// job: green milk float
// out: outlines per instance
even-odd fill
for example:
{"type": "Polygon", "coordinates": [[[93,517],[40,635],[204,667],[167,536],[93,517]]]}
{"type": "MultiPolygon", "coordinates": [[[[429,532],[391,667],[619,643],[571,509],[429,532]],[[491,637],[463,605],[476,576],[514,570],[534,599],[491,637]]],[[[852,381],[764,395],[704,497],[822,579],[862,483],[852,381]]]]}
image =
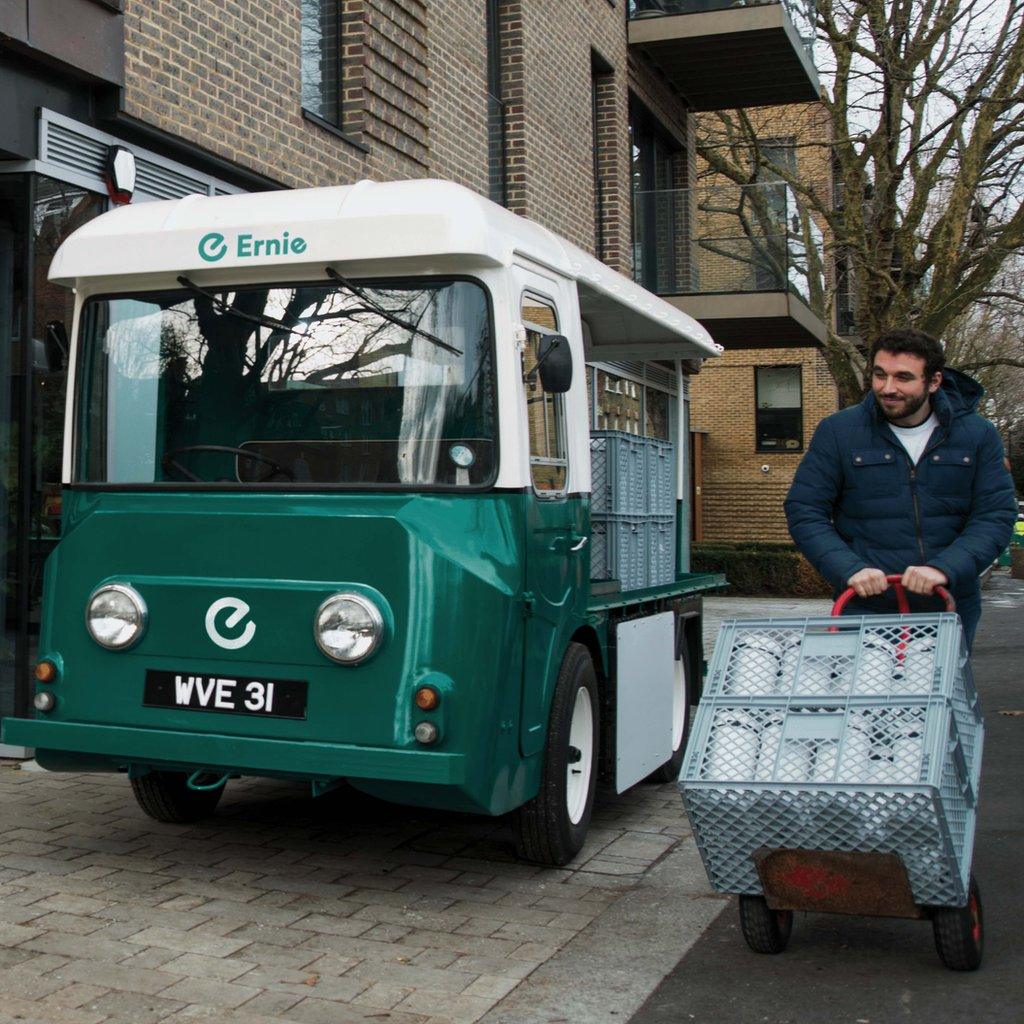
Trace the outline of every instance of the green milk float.
{"type": "MultiPolygon", "coordinates": [[[[722,578],[688,574],[685,554],[664,567],[665,516],[622,514],[649,508],[657,474],[638,470],[643,440],[621,432],[603,433],[602,514],[591,517],[592,364],[648,361],[682,385],[681,361],[715,356],[720,350],[696,321],[551,233],[450,182],[412,181],[147,203],[113,210],[79,229],[59,249],[49,273],[77,293],[70,357],[61,541],[47,562],[33,720],[6,719],[3,742],[34,748],[37,762],[50,770],[126,772],[141,809],[161,821],[188,821],[212,812],[229,780],[246,775],[308,780],[315,796],[345,781],[364,792],[400,803],[514,817],[519,855],[551,865],[569,861],[585,841],[599,772],[621,792],[648,776],[671,780],[678,772],[700,676],[701,594],[722,578]]],[[[658,455],[670,457],[669,541],[688,538],[685,404],[680,398],[658,455]]]]}

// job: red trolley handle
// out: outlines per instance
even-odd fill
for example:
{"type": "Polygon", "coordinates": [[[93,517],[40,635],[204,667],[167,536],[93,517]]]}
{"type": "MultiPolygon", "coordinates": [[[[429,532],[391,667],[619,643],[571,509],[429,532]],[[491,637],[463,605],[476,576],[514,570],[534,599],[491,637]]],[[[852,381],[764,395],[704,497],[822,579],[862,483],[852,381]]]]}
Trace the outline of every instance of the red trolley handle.
{"type": "MultiPolygon", "coordinates": [[[[909,614],[910,610],[905,588],[902,583],[902,576],[897,574],[886,575],[886,581],[894,586],[896,593],[898,610],[902,614],[909,614]]],[[[855,595],[854,589],[850,587],[841,594],[835,602],[831,611],[831,616],[839,616],[845,607],[855,595]]],[[[956,606],[953,598],[945,587],[936,584],[933,593],[944,600],[947,612],[956,612],[956,606]]]]}

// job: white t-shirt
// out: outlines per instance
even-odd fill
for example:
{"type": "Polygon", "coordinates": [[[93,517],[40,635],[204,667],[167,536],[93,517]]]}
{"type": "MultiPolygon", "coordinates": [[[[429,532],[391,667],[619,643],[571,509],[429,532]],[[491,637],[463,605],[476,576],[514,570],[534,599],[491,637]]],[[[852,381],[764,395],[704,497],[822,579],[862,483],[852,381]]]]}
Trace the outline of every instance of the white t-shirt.
{"type": "Polygon", "coordinates": [[[934,428],[938,425],[938,419],[933,411],[927,420],[914,427],[900,427],[890,423],[889,427],[907,452],[912,464],[917,464],[927,445],[934,428]]]}

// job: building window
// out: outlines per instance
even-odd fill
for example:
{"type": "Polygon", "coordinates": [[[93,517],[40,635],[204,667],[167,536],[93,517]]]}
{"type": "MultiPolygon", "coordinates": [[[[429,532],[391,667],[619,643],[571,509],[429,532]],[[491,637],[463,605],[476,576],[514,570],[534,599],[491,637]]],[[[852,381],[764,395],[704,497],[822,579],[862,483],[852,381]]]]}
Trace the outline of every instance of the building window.
{"type": "MultiPolygon", "coordinates": [[[[663,390],[596,368],[596,392],[592,392],[593,420],[596,429],[620,431],[638,436],[669,440],[670,396],[663,390]]],[[[588,367],[588,384],[594,379],[588,367]]]]}
{"type": "Polygon", "coordinates": [[[689,193],[682,187],[686,184],[687,164],[686,150],[678,145],[666,128],[637,100],[631,98],[629,127],[631,156],[633,248],[634,280],[658,294],[671,294],[690,291],[693,272],[690,250],[689,193]]]}
{"type": "Polygon", "coordinates": [[[503,97],[501,70],[501,52],[500,0],[487,0],[486,11],[487,85],[488,164],[489,199],[502,205],[507,204],[505,108],[503,97]]]}
{"type": "Polygon", "coordinates": [[[350,0],[301,0],[301,48],[302,108],[306,114],[342,131],[352,131],[359,127],[353,121],[360,84],[358,80],[361,13],[361,5],[350,0]]]}
{"type": "Polygon", "coordinates": [[[651,387],[645,387],[645,428],[644,432],[647,437],[669,440],[670,436],[669,424],[670,408],[669,394],[651,387]]]}
{"type": "Polygon", "coordinates": [[[772,451],[800,451],[803,447],[801,366],[796,366],[755,367],[756,435],[756,450],[761,452],[772,451]]]}
{"type": "Polygon", "coordinates": [[[598,429],[621,431],[636,435],[642,435],[642,416],[643,384],[599,370],[597,375],[598,389],[596,401],[598,429]]]}

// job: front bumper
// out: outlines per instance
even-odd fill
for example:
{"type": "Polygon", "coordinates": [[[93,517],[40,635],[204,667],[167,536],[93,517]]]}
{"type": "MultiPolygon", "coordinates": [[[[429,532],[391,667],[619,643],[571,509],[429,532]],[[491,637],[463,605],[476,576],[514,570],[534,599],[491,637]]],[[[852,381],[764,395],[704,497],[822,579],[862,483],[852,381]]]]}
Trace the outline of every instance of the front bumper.
{"type": "Polygon", "coordinates": [[[246,774],[321,780],[325,781],[343,777],[460,786],[466,783],[466,755],[422,750],[395,750],[376,747],[240,737],[230,735],[8,718],[3,721],[2,742],[36,749],[41,761],[59,762],[63,753],[70,764],[101,770],[117,770],[131,764],[173,768],[206,768],[246,774]]]}

